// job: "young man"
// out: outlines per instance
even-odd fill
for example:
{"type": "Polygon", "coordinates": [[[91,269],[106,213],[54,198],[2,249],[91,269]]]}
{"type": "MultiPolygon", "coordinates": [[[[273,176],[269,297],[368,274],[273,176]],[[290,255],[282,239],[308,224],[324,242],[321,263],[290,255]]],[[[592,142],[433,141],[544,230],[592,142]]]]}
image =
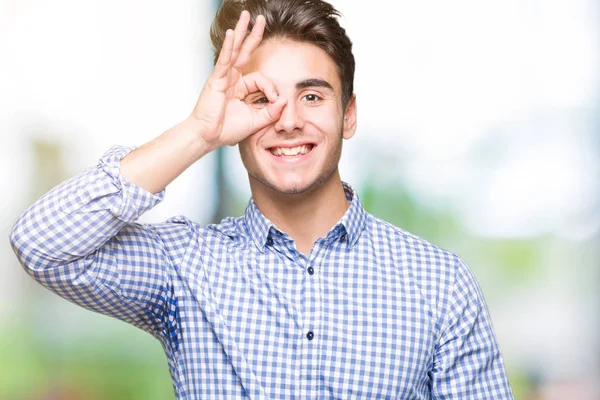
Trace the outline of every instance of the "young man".
{"type": "Polygon", "coordinates": [[[337,11],[321,0],[251,0],[224,2],[210,30],[216,50],[216,64],[190,117],[138,149],[115,147],[103,156],[98,165],[52,189],[21,216],[10,235],[13,247],[26,272],[50,290],[86,308],[122,319],[154,335],[164,346],[178,399],[222,398],[283,399],[351,398],[444,399],[508,399],[512,396],[484,300],[472,273],[455,255],[373,217],[364,210],[354,190],[341,181],[337,168],[343,141],[352,137],[356,128],[356,101],[353,91],[354,60],[350,41],[337,21],[337,11]],[[238,144],[250,181],[252,199],[243,216],[202,227],[181,216],[160,224],[138,224],[135,219],[162,199],[165,187],[190,165],[219,146],[238,144]]]}

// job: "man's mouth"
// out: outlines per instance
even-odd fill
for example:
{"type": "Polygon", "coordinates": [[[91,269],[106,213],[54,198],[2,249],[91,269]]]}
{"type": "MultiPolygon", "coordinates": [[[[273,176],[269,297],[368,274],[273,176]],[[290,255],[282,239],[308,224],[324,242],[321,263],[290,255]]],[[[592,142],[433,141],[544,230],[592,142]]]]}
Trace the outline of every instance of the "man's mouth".
{"type": "Polygon", "coordinates": [[[305,144],[300,146],[292,147],[273,147],[268,149],[274,156],[279,157],[290,158],[299,156],[307,154],[314,148],[314,144],[305,144]]]}

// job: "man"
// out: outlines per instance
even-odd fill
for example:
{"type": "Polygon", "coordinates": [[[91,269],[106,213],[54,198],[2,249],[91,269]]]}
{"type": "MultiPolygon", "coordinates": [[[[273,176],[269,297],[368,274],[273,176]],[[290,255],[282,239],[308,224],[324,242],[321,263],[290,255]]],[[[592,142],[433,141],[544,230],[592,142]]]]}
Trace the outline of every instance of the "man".
{"type": "Polygon", "coordinates": [[[357,124],[356,99],[353,93],[354,59],[349,38],[337,22],[337,11],[321,0],[251,0],[224,2],[216,17],[210,33],[216,49],[216,63],[189,118],[138,149],[114,147],[94,167],[52,189],[21,216],[10,235],[13,248],[27,272],[50,290],[86,308],[122,319],[154,335],[165,348],[176,394],[179,399],[222,398],[291,398],[506,399],[512,396],[484,300],[471,271],[455,255],[373,217],[364,210],[353,188],[341,181],[337,168],[344,139],[352,138],[357,124]],[[135,219],[162,199],[165,187],[190,165],[219,146],[238,144],[253,196],[243,216],[202,227],[181,216],[159,224],[138,224],[135,219]]]}

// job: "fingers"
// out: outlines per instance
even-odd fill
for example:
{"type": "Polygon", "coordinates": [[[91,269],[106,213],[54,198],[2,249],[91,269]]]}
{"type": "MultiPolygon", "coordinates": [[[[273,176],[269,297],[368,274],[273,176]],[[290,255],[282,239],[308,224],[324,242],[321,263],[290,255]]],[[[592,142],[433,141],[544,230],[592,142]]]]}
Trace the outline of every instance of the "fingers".
{"type": "Polygon", "coordinates": [[[250,19],[250,12],[243,10],[234,30],[227,29],[225,36],[217,62],[213,71],[213,77],[218,78],[225,77],[232,66],[239,69],[243,67],[249,60],[252,53],[261,42],[266,22],[265,17],[261,15],[257,17],[253,28],[249,36],[246,39],[246,34],[250,19]]]}
{"type": "Polygon", "coordinates": [[[265,107],[259,110],[256,110],[256,130],[259,130],[277,121],[280,117],[284,108],[287,103],[287,100],[285,96],[279,96],[274,103],[270,103],[265,107]]]}
{"type": "Polygon", "coordinates": [[[279,119],[287,101],[286,97],[278,95],[275,85],[260,72],[255,72],[242,77],[248,94],[256,92],[262,92],[269,101],[269,102],[266,106],[259,109],[252,109],[256,113],[255,128],[258,130],[273,123],[279,119]]]}
{"type": "Polygon", "coordinates": [[[239,69],[243,67],[250,59],[252,52],[257,48],[260,43],[262,39],[266,23],[265,16],[259,15],[256,19],[254,26],[249,36],[243,42],[243,44],[235,61],[233,66],[239,69]]]}
{"type": "Polygon", "coordinates": [[[241,14],[234,31],[234,37],[232,59],[236,60],[245,37],[246,37],[247,30],[250,19],[250,13],[244,9],[241,14]]]}
{"type": "Polygon", "coordinates": [[[260,72],[254,72],[249,74],[242,77],[243,81],[245,85],[245,93],[241,93],[241,97],[242,101],[246,95],[256,92],[262,92],[269,101],[271,103],[275,102],[278,98],[277,90],[274,84],[269,80],[260,72]]]}
{"type": "Polygon", "coordinates": [[[226,32],[224,41],[218,58],[217,62],[213,71],[213,76],[216,78],[221,78],[226,76],[231,66],[232,59],[232,52],[234,44],[234,31],[229,28],[226,32]]]}

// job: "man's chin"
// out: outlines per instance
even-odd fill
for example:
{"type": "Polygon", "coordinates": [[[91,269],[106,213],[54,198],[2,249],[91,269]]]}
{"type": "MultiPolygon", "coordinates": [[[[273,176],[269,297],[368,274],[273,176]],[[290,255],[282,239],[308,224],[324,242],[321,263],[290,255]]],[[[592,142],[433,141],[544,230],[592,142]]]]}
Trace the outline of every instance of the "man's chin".
{"type": "Polygon", "coordinates": [[[267,183],[267,186],[272,190],[280,194],[291,195],[296,195],[305,193],[310,191],[314,187],[314,183],[289,182],[283,183],[267,183]]]}
{"type": "Polygon", "coordinates": [[[255,174],[249,173],[250,185],[254,195],[256,191],[260,191],[266,194],[289,196],[300,196],[312,193],[327,185],[336,176],[337,166],[334,167],[316,176],[309,176],[297,174],[291,174],[280,176],[276,174],[272,174],[268,177],[261,174],[255,174]]]}
{"type": "Polygon", "coordinates": [[[258,183],[258,186],[262,186],[269,191],[274,192],[281,195],[287,195],[291,196],[304,194],[309,192],[313,189],[318,186],[318,182],[316,181],[305,182],[299,181],[292,182],[283,180],[283,179],[279,181],[266,179],[259,177],[254,176],[250,178],[254,180],[258,183]]]}

